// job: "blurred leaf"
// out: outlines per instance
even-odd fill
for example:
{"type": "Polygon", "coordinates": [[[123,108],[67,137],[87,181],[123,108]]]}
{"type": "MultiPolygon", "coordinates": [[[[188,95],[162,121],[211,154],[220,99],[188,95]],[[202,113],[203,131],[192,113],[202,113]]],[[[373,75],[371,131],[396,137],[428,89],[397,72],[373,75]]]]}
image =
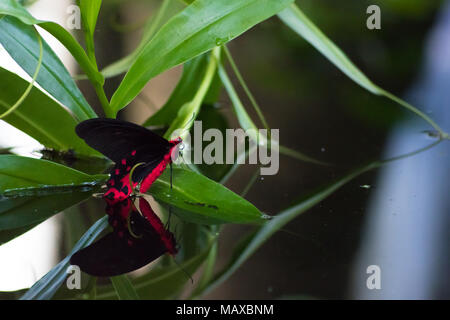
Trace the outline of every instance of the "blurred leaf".
{"type": "Polygon", "coordinates": [[[237,0],[221,1],[197,0],[181,12],[170,19],[158,32],[144,48],[128,72],[112,98],[111,105],[116,112],[123,108],[135,98],[150,79],[168,69],[185,62],[215,47],[220,46],[233,39],[258,23],[270,17],[285,8],[293,0],[237,0]]]}
{"type": "Polygon", "coordinates": [[[268,145],[268,140],[262,135],[253,121],[248,114],[235,89],[223,65],[219,63],[218,73],[232,103],[234,111],[238,119],[238,121],[241,127],[248,132],[249,138],[255,142],[259,147],[261,145],[270,147],[273,151],[282,153],[301,161],[322,165],[329,165],[302,153],[279,145],[278,141],[272,140],[270,145],[268,145]]]}
{"type": "Polygon", "coordinates": [[[69,188],[64,192],[42,192],[42,190],[35,190],[35,195],[25,195],[17,197],[0,197],[0,245],[27,231],[31,228],[58,213],[89,198],[96,189],[89,187],[87,188],[69,188]]]}
{"type": "MultiPolygon", "coordinates": [[[[72,79],[67,70],[56,55],[43,39],[44,52],[42,65],[36,81],[40,86],[69,109],[80,120],[85,120],[89,118],[93,118],[97,116],[85,99],[72,79]]],[[[9,16],[5,16],[0,19],[0,42],[13,59],[31,76],[35,72],[39,57],[39,43],[33,26],[26,25],[14,17],[9,16]]]]}
{"type": "Polygon", "coordinates": [[[136,49],[130,54],[111,64],[104,68],[101,72],[105,78],[113,77],[125,72],[129,69],[141,52],[144,47],[148,43],[155,33],[161,24],[163,22],[173,15],[173,11],[179,11],[179,6],[177,1],[171,0],[163,0],[163,1],[156,15],[151,17],[147,22],[144,28],[142,37],[140,42],[136,49]]]}
{"type": "Polygon", "coordinates": [[[102,2],[101,0],[79,0],[78,3],[80,7],[82,22],[83,20],[83,27],[85,35],[85,44],[87,53],[92,63],[97,66],[95,55],[94,34],[96,24],[99,12],[102,2]]]}
{"type": "MultiPolygon", "coordinates": [[[[229,128],[228,123],[225,117],[218,108],[210,105],[203,105],[197,118],[202,124],[202,132],[205,132],[209,129],[219,129],[223,136],[224,137],[226,136],[226,129],[229,128]]],[[[231,164],[226,164],[224,159],[224,164],[218,164],[214,163],[209,165],[205,163],[203,163],[197,166],[201,173],[205,175],[209,178],[215,181],[219,181],[231,170],[232,166],[231,164]]],[[[190,136],[193,137],[192,147],[194,151],[196,147],[196,142],[192,131],[190,136]]],[[[200,150],[205,150],[204,147],[209,143],[202,140],[202,145],[200,150]]],[[[226,150],[226,143],[225,138],[223,144],[223,150],[226,150]]]]}
{"type": "Polygon", "coordinates": [[[105,180],[106,175],[89,175],[75,170],[49,161],[24,157],[12,155],[0,155],[0,193],[10,192],[14,190],[24,192],[32,188],[43,188],[49,190],[52,188],[53,192],[57,192],[58,188],[64,187],[85,186],[92,186],[105,180]]]}
{"type": "MultiPolygon", "coordinates": [[[[2,119],[32,137],[48,148],[63,151],[72,150],[79,154],[86,155],[99,155],[99,153],[85,144],[86,143],[75,134],[75,127],[77,123],[73,117],[62,107],[56,102],[37,88],[35,86],[30,92],[28,96],[16,110],[2,119]]],[[[8,71],[0,67],[0,77],[2,80],[0,83],[0,114],[5,111],[19,99],[29,83],[15,74],[8,71]]]]}
{"type": "Polygon", "coordinates": [[[44,300],[51,299],[54,294],[63,283],[67,275],[66,271],[70,264],[70,258],[72,254],[89,245],[109,226],[107,215],[96,222],[83,236],[74,247],[69,255],[38,281],[21,297],[21,300],[44,300]]]}
{"type": "Polygon", "coordinates": [[[361,72],[350,60],[341,49],[337,46],[316,26],[308,18],[294,3],[278,14],[278,16],[283,22],[307,41],[328,59],[332,63],[351,79],[364,88],[374,94],[387,97],[389,99],[401,105],[426,121],[440,133],[443,138],[448,138],[448,134],[443,131],[430,117],[413,106],[390,93],[376,85],[361,72]]]}
{"type": "Polygon", "coordinates": [[[146,121],[144,122],[143,126],[158,125],[168,125],[173,121],[173,117],[185,103],[193,99],[198,89],[206,71],[206,67],[208,63],[209,56],[206,53],[193,59],[188,61],[184,64],[182,76],[173,92],[164,106],[160,109],[146,121]]]}
{"type": "Polygon", "coordinates": [[[120,301],[121,300],[139,300],[139,297],[131,282],[127,276],[125,275],[121,275],[119,276],[111,277],[110,279],[120,301]]]}
{"type": "Polygon", "coordinates": [[[172,122],[164,137],[168,139],[173,138],[172,135],[177,130],[181,130],[176,136],[185,139],[185,137],[188,133],[200,111],[204,99],[208,91],[216,73],[218,62],[220,59],[220,49],[218,47],[212,50],[211,54],[208,54],[208,62],[205,68],[205,71],[198,88],[195,92],[195,94],[191,100],[183,104],[179,109],[174,120],[172,122]]]}
{"type": "MultiPolygon", "coordinates": [[[[18,19],[23,23],[29,25],[38,25],[50,33],[57,39],[67,48],[91,81],[97,84],[103,85],[104,79],[95,66],[90,60],[83,49],[70,33],[57,23],[38,20],[31,16],[26,9],[21,6],[20,4],[13,0],[2,0],[0,3],[0,15],[3,14],[16,17],[18,19]]],[[[91,108],[87,109],[88,114],[93,112],[91,108]]],[[[24,26],[17,22],[14,23],[20,26],[24,29],[24,26]]],[[[48,92],[53,93],[41,84],[48,92]]],[[[55,97],[65,104],[64,101],[59,99],[56,95],[55,97]]],[[[71,85],[73,82],[72,78],[70,78],[71,85]]],[[[52,56],[56,57],[53,52],[52,51],[52,56]]],[[[3,16],[0,20],[4,18],[9,18],[3,16]]],[[[54,70],[60,71],[57,69],[49,69],[54,70]]],[[[95,117],[95,114],[90,117],[95,117]]],[[[27,48],[31,48],[28,45],[27,48]]]]}
{"type": "Polygon", "coordinates": [[[216,241],[213,245],[206,259],[203,270],[202,274],[198,282],[196,287],[192,292],[191,296],[195,297],[196,296],[203,291],[213,278],[214,276],[214,270],[216,265],[218,252],[218,242],[216,241]]]}
{"type": "Polygon", "coordinates": [[[260,223],[264,221],[261,212],[249,202],[220,184],[204,176],[189,170],[173,167],[173,189],[170,189],[170,170],[166,170],[159,179],[156,180],[149,191],[157,201],[162,204],[171,205],[174,209],[173,213],[182,214],[181,218],[192,222],[208,224],[214,224],[227,222],[234,223],[260,223]]]}
{"type": "Polygon", "coordinates": [[[241,127],[245,130],[255,130],[254,135],[250,136],[251,140],[258,141],[258,136],[257,132],[258,128],[248,114],[245,109],[231,81],[228,76],[226,70],[222,64],[219,65],[218,73],[223,84],[233,105],[233,109],[237,117],[239,123],[241,127]]]}

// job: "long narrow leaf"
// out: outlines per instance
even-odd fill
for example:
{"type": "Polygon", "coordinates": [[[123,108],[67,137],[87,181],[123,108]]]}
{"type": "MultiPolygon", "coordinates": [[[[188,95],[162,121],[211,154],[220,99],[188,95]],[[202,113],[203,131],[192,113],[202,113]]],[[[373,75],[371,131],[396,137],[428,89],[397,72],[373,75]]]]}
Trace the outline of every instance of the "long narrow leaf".
{"type": "MultiPolygon", "coordinates": [[[[60,151],[64,151],[73,150],[78,154],[90,156],[99,156],[98,152],[86,145],[86,143],[75,134],[76,120],[71,116],[67,110],[37,88],[33,87],[27,97],[16,110],[2,119],[35,139],[48,148],[60,151]]],[[[0,113],[5,112],[20,96],[29,84],[26,80],[7,70],[0,68],[0,104],[0,113]]]]}
{"type": "Polygon", "coordinates": [[[2,0],[0,3],[0,14],[12,16],[20,20],[25,24],[30,25],[38,25],[50,33],[67,48],[91,81],[98,84],[103,85],[104,79],[95,66],[90,60],[81,46],[70,33],[57,23],[38,20],[33,17],[30,13],[15,0],[2,0]]]}
{"type": "Polygon", "coordinates": [[[60,286],[62,285],[67,275],[66,271],[70,264],[70,258],[72,254],[92,243],[109,225],[107,215],[97,221],[83,236],[77,243],[69,255],[38,281],[21,297],[21,300],[44,300],[51,299],[60,286]]]}
{"type": "MultiPolygon", "coordinates": [[[[83,120],[96,117],[96,115],[72,79],[69,73],[57,56],[43,39],[44,54],[42,65],[36,81],[39,85],[70,110],[79,120],[83,120]]],[[[11,16],[5,16],[0,19],[0,43],[16,62],[32,77],[39,60],[39,45],[34,27],[23,23],[19,20],[11,16]]]]}
{"type": "Polygon", "coordinates": [[[204,76],[208,60],[208,56],[204,54],[188,61],[184,64],[182,76],[174,90],[165,105],[160,109],[146,121],[144,122],[143,126],[158,125],[169,125],[173,121],[173,117],[184,104],[192,100],[200,85],[201,80],[204,76]]]}
{"type": "Polygon", "coordinates": [[[428,116],[415,107],[406,102],[376,85],[357,67],[354,65],[341,49],[332,42],[294,3],[278,14],[278,16],[284,23],[307,41],[329,60],[332,63],[351,79],[364,88],[374,94],[387,97],[389,99],[401,105],[412,112],[416,114],[426,121],[439,132],[442,138],[448,138],[448,133],[446,133],[428,116]]]}
{"type": "Polygon", "coordinates": [[[29,189],[43,188],[48,190],[52,188],[56,191],[58,188],[80,186],[88,186],[96,184],[105,180],[105,175],[96,175],[92,176],[59,164],[45,160],[31,158],[12,155],[0,155],[0,194],[15,192],[19,193],[21,192],[32,191],[29,189]]]}
{"type": "Polygon", "coordinates": [[[156,180],[148,192],[157,200],[162,204],[171,205],[175,212],[187,221],[198,222],[206,224],[215,224],[227,222],[236,223],[260,223],[264,221],[261,212],[254,206],[246,200],[220,184],[200,174],[187,170],[175,167],[173,170],[173,189],[170,188],[170,175],[167,171],[157,180],[156,180]],[[202,193],[197,191],[202,189],[202,193]]]}
{"type": "Polygon", "coordinates": [[[111,105],[116,112],[124,107],[135,98],[150,79],[168,69],[191,59],[198,55],[223,44],[233,39],[258,23],[272,16],[286,7],[293,0],[237,0],[221,1],[197,0],[167,22],[145,47],[128,72],[112,98],[111,105]]]}

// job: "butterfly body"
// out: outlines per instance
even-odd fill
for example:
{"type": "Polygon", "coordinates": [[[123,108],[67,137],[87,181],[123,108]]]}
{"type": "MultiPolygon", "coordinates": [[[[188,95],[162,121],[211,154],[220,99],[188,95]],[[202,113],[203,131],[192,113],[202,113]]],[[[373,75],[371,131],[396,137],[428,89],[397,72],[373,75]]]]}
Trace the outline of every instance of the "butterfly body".
{"type": "Polygon", "coordinates": [[[104,197],[111,200],[121,201],[127,198],[137,186],[141,182],[140,192],[145,193],[150,187],[153,182],[158,178],[177,155],[176,148],[182,142],[181,138],[168,141],[149,130],[145,128],[132,123],[115,119],[92,119],[81,122],[76,128],[76,132],[88,145],[97,150],[116,163],[110,173],[111,176],[107,183],[108,190],[105,193],[104,197]],[[131,179],[130,174],[135,166],[131,179]]]}

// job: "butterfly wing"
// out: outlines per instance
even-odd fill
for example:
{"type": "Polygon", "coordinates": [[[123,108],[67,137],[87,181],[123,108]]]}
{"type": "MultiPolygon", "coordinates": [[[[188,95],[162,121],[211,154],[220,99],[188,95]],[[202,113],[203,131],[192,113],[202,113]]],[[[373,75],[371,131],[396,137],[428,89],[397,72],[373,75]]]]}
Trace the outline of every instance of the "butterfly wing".
{"type": "Polygon", "coordinates": [[[130,226],[127,226],[128,222],[123,213],[123,208],[126,208],[126,204],[117,203],[111,212],[110,223],[115,225],[114,231],[108,234],[88,247],[80,250],[73,255],[70,260],[70,264],[79,266],[82,271],[94,276],[105,277],[110,277],[130,272],[138,269],[148,264],[167,252],[167,249],[159,234],[153,229],[149,222],[136,211],[131,211],[130,216],[130,226]],[[132,235],[128,228],[132,229],[132,235]]]}
{"type": "Polygon", "coordinates": [[[149,130],[133,123],[115,119],[103,119],[97,118],[84,121],[76,126],[76,134],[83,139],[88,145],[97,150],[116,163],[111,172],[111,178],[108,182],[109,191],[104,195],[114,199],[123,199],[131,193],[131,188],[128,174],[135,165],[139,163],[144,163],[144,165],[139,166],[133,171],[132,181],[136,184],[152,173],[170,152],[173,146],[170,142],[149,130]]]}
{"type": "Polygon", "coordinates": [[[171,145],[167,140],[147,129],[141,126],[125,121],[114,119],[105,119],[97,118],[84,121],[77,125],[76,132],[78,136],[85,140],[88,145],[102,153],[113,161],[117,163],[124,159],[128,158],[135,151],[134,158],[141,162],[151,162],[155,157],[164,155],[170,150],[171,145]]]}

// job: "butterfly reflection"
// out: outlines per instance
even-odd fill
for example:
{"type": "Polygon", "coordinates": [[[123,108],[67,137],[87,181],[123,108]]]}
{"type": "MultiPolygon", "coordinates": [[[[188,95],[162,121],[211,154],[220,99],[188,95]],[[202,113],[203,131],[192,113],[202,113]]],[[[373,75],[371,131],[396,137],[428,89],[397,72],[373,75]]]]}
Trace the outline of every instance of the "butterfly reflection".
{"type": "Polygon", "coordinates": [[[109,222],[113,229],[113,231],[89,246],[76,252],[70,259],[70,264],[79,266],[82,271],[94,276],[105,277],[110,277],[130,272],[138,269],[148,264],[156,259],[166,253],[174,256],[177,252],[176,243],[174,235],[167,229],[157,215],[155,214],[150,205],[143,197],[139,198],[139,211],[135,206],[132,198],[128,197],[122,201],[112,200],[105,198],[107,204],[106,211],[109,217],[109,222]]]}

